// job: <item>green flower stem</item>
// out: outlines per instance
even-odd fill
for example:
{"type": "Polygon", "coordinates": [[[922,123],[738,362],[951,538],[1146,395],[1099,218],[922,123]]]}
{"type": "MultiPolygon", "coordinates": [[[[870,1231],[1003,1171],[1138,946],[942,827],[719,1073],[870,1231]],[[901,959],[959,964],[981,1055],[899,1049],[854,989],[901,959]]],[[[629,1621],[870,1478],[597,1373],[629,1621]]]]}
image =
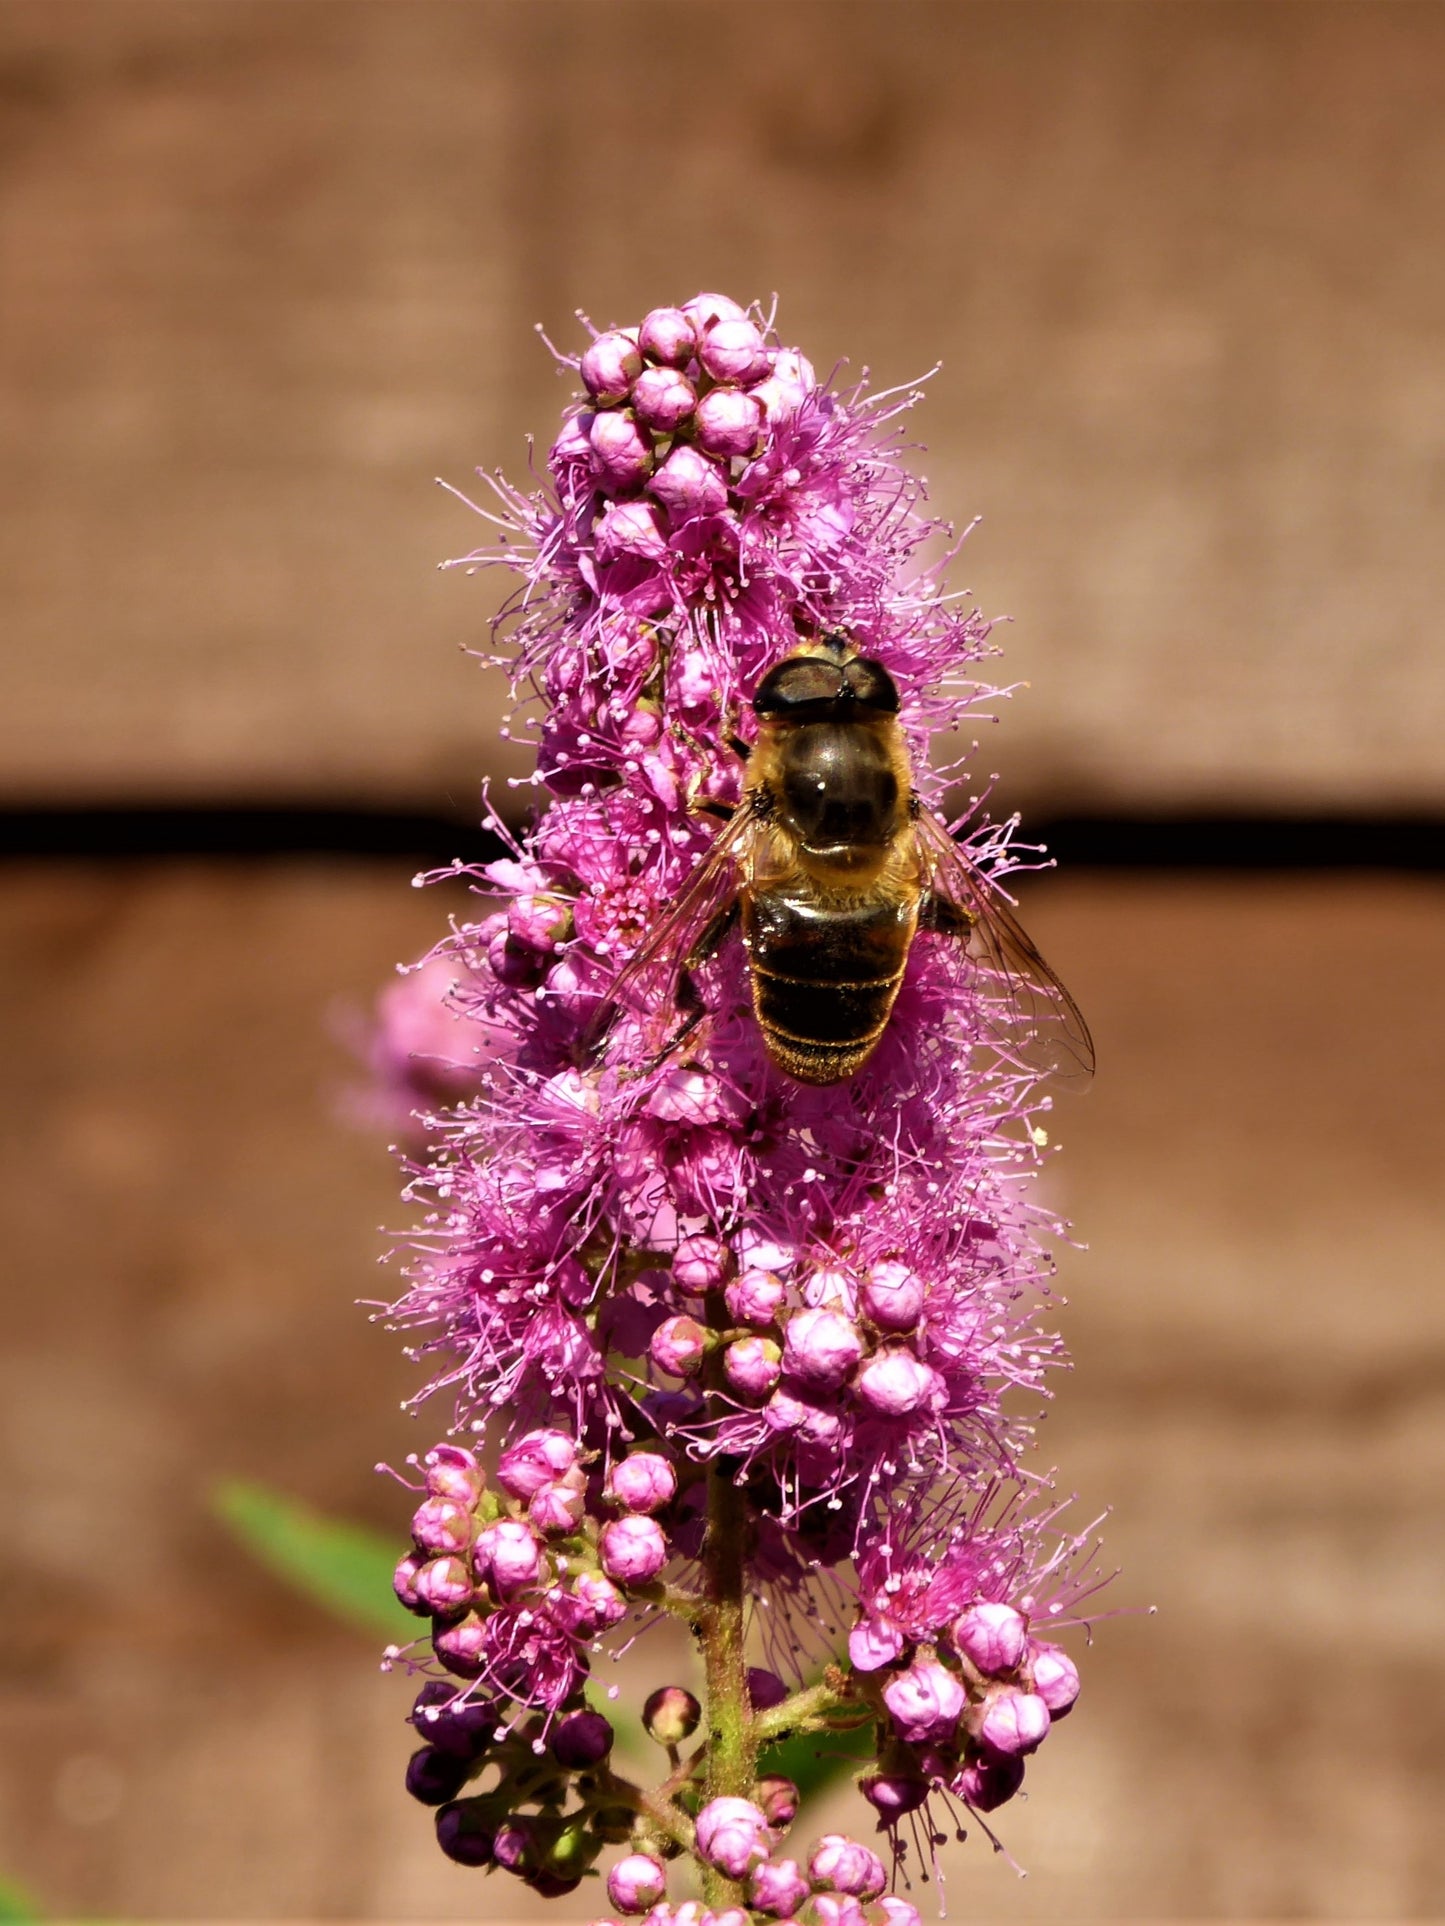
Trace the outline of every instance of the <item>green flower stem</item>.
{"type": "MultiPolygon", "coordinates": [[[[757,1741],[747,1693],[744,1586],[748,1520],[745,1500],[730,1478],[713,1464],[707,1477],[707,1518],[702,1561],[705,1603],[699,1619],[705,1672],[708,1744],[706,1798],[749,1795],[755,1774],[757,1741]]],[[[703,1868],[704,1891],[709,1904],[715,1908],[739,1904],[742,1896],[740,1884],[711,1868],[703,1868]]]]}

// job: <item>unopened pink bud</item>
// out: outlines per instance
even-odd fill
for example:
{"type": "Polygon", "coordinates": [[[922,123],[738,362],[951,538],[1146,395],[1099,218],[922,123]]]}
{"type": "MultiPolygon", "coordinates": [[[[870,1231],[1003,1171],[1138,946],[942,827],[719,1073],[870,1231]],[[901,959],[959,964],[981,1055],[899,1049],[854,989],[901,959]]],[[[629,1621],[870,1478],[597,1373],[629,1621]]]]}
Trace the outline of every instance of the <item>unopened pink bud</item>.
{"type": "Polygon", "coordinates": [[[1007,1604],[984,1601],[969,1608],[953,1623],[952,1636],[955,1648],[988,1676],[1000,1676],[1016,1671],[1027,1651],[1027,1624],[1022,1614],[1007,1604]]]}
{"type": "Polygon", "coordinates": [[[627,1510],[636,1513],[651,1513],[670,1502],[676,1491],[677,1483],[675,1471],[667,1459],[655,1452],[637,1452],[613,1465],[608,1482],[608,1495],[627,1510]]]}
{"type": "Polygon", "coordinates": [[[540,1487],[529,1502],[528,1517],[534,1528],[548,1535],[562,1535],[575,1531],[581,1522],[585,1511],[585,1485],[580,1477],[576,1485],[562,1479],[540,1487]]]}
{"type": "Polygon", "coordinates": [[[653,474],[649,483],[650,492],[665,506],[673,523],[680,526],[695,519],[718,514],[727,506],[728,488],[727,479],[716,463],[686,442],[674,448],[653,474]]]}
{"type": "Polygon", "coordinates": [[[598,558],[604,562],[614,561],[626,556],[656,562],[664,560],[668,553],[668,545],[656,510],[643,501],[621,501],[610,504],[595,526],[594,541],[598,558]]]}
{"type": "Polygon", "coordinates": [[[470,1607],[473,1594],[473,1583],[465,1565],[456,1556],[442,1556],[431,1560],[417,1572],[414,1583],[417,1597],[429,1612],[438,1616],[456,1616],[470,1607]]]}
{"type": "Polygon", "coordinates": [[[900,1737],[910,1744],[949,1743],[967,1700],[959,1679],[936,1661],[918,1658],[907,1670],[891,1680],[882,1695],[900,1737]]]}
{"type": "Polygon", "coordinates": [[[762,1812],[770,1829],[776,1832],[786,1831],[797,1815],[800,1799],[798,1787],[793,1781],[781,1775],[768,1775],[756,1781],[752,1790],[754,1801],[762,1812]]]}
{"type": "Polygon", "coordinates": [[[642,359],[636,339],[630,332],[617,330],[605,333],[597,337],[581,358],[580,371],[583,382],[591,395],[603,403],[623,400],[642,367],[642,359]]]}
{"type": "Polygon", "coordinates": [[[639,422],[658,434],[671,435],[693,414],[697,397],[692,383],[677,368],[653,367],[644,370],[632,387],[631,404],[639,422]]]}
{"type": "Polygon", "coordinates": [[[733,388],[716,388],[701,399],[697,406],[694,431],[698,447],[709,453],[722,457],[749,456],[755,454],[762,440],[764,425],[763,409],[752,395],[733,388]]]}
{"type": "Polygon", "coordinates": [[[908,1902],[890,1893],[881,1897],[877,1903],[884,1916],[883,1926],[922,1926],[922,1920],[918,1909],[908,1902]]]}
{"type": "Polygon", "coordinates": [[[865,1277],[860,1295],[860,1308],[864,1316],[880,1330],[900,1334],[910,1332],[917,1327],[924,1306],[924,1284],[918,1276],[901,1263],[887,1261],[873,1266],[865,1277]]]}
{"type": "Polygon", "coordinates": [[[613,1866],[607,1877],[607,1889],[610,1901],[621,1912],[627,1914],[645,1913],[662,1899],[666,1892],[666,1874],[663,1865],[650,1855],[634,1853],[623,1858],[613,1866]]]}
{"type": "Polygon", "coordinates": [[[858,1900],[851,1895],[828,1892],[815,1893],[813,1904],[813,1914],[817,1926],[867,1926],[867,1917],[858,1900]]]}
{"type": "Polygon", "coordinates": [[[768,1861],[754,1869],[749,1886],[749,1896],[752,1906],[759,1911],[781,1919],[800,1908],[809,1895],[811,1884],[801,1875],[797,1862],[790,1858],[777,1861],[768,1861]]]}
{"type": "Polygon", "coordinates": [[[700,336],[720,321],[746,319],[746,311],[727,296],[715,293],[703,292],[684,303],[681,311],[700,336]]]}
{"type": "Polygon", "coordinates": [[[769,371],[770,359],[761,333],[754,323],[745,318],[718,320],[704,335],[698,350],[698,358],[706,372],[719,382],[749,383],[763,378],[769,371]]]}
{"type": "Polygon", "coordinates": [[[672,1274],[678,1288],[691,1295],[700,1295],[720,1284],[726,1273],[728,1252],[722,1241],[704,1234],[696,1234],[680,1239],[673,1259],[672,1274]]]}
{"type": "Polygon", "coordinates": [[[773,1273],[757,1270],[748,1270],[726,1287],[725,1300],[729,1314],[736,1322],[764,1329],[774,1322],[785,1301],[786,1291],[782,1281],[773,1273]]]}
{"type": "Polygon", "coordinates": [[[653,467],[653,451],[650,435],[626,411],[603,411],[594,417],[589,431],[594,469],[599,481],[608,492],[624,493],[640,487],[653,467]]]}
{"type": "Polygon", "coordinates": [[[497,1466],[497,1481],[510,1496],[526,1501],[543,1485],[566,1474],[576,1462],[578,1454],[576,1440],[553,1428],[529,1432],[502,1453],[497,1466]]]}
{"type": "Polygon", "coordinates": [[[649,1583],[661,1572],[668,1559],[667,1541],[660,1526],[650,1517],[631,1515],[606,1524],[599,1535],[598,1552],[604,1572],[619,1585],[639,1585],[649,1583]]]}
{"type": "Polygon", "coordinates": [[[412,1521],[412,1536],[418,1549],[433,1556],[463,1553],[472,1541],[474,1522],[470,1508],[450,1499],[433,1497],[426,1500],[415,1512],[412,1521]]]}
{"type": "Polygon", "coordinates": [[[835,1312],[818,1309],[800,1311],[791,1318],[786,1328],[783,1361],[784,1369],[789,1376],[815,1390],[838,1389],[854,1371],[863,1353],[862,1341],[855,1325],[835,1312]]]}
{"type": "Polygon", "coordinates": [[[1031,1669],[1035,1691],[1043,1701],[1055,1721],[1067,1715],[1080,1693],[1080,1676],[1072,1658],[1060,1647],[1037,1640],[1030,1645],[1031,1669]]]}
{"type": "Polygon", "coordinates": [[[900,1418],[937,1407],[946,1394],[946,1388],[937,1372],[904,1349],[881,1352],[871,1359],[859,1376],[856,1388],[860,1401],[880,1417],[900,1418]]]}
{"type": "Polygon", "coordinates": [[[806,358],[790,350],[780,350],[774,355],[771,369],[765,378],[751,387],[750,392],[761,406],[770,425],[776,425],[792,418],[817,386],[815,371],[806,358]]]}
{"type": "Polygon", "coordinates": [[[572,1594],[583,1609],[591,1626],[597,1630],[605,1629],[621,1621],[626,1615],[628,1609],[625,1599],[611,1580],[599,1572],[583,1572],[573,1581],[572,1594]]]}
{"type": "Polygon", "coordinates": [[[709,1344],[709,1332],[696,1320],[686,1316],[676,1316],[666,1320],[652,1336],[650,1354],[657,1367],[667,1375],[682,1378],[694,1377],[700,1369],[709,1344]]]}
{"type": "Polygon", "coordinates": [[[902,1631],[892,1620],[881,1616],[870,1616],[859,1621],[850,1631],[848,1642],[849,1658],[856,1670],[866,1673],[877,1670],[899,1658],[904,1650],[905,1640],[902,1631]]]}
{"type": "Polygon", "coordinates": [[[696,1819],[696,1850],[707,1863],[735,1879],[742,1879],[767,1856],[768,1828],[764,1814],[757,1806],[741,1798],[726,1796],[711,1801],[702,1808],[696,1819]]]}
{"type": "Polygon", "coordinates": [[[730,1388],[744,1398],[760,1400],[768,1396],[780,1381],[782,1352],[774,1340],[755,1336],[739,1340],[727,1346],[723,1356],[724,1373],[730,1388]]]}
{"type": "Polygon", "coordinates": [[[464,1678],[477,1678],[485,1667],[487,1644],[486,1623],[477,1613],[471,1612],[457,1622],[435,1631],[432,1640],[433,1651],[445,1668],[456,1676],[464,1678]]]}
{"type": "Polygon", "coordinates": [[[473,1553],[473,1562],[478,1578],[490,1583],[500,1597],[506,1598],[536,1582],[542,1570],[542,1550],[532,1530],[519,1520],[503,1519],[485,1527],[478,1536],[473,1553]]]}
{"type": "Polygon", "coordinates": [[[643,1710],[643,1727],[658,1744],[679,1745],[696,1730],[701,1717],[701,1706],[695,1696],[683,1687],[674,1685],[657,1688],[646,1700],[643,1710]]]}
{"type": "Polygon", "coordinates": [[[485,1487],[485,1477],[472,1452],[464,1448],[451,1445],[438,1445],[425,1455],[427,1493],[434,1497],[450,1499],[471,1508],[478,1502],[485,1487]]]}
{"type": "Polygon", "coordinates": [[[407,1610],[419,1615],[426,1615],[430,1608],[417,1592],[416,1581],[421,1571],[429,1561],[413,1551],[403,1557],[396,1566],[393,1578],[393,1590],[398,1600],[407,1610]]]}
{"type": "Polygon", "coordinates": [[[976,1734],[980,1742],[991,1751],[1009,1757],[1025,1755],[1035,1750],[1047,1734],[1051,1722],[1048,1706],[1038,1694],[1005,1689],[989,1696],[977,1725],[976,1734]]]}
{"type": "Polygon", "coordinates": [[[968,1805],[981,1812],[992,1811],[1015,1795],[1023,1783],[1025,1769],[1023,1757],[988,1754],[968,1760],[949,1788],[968,1805]]]}
{"type": "Polygon", "coordinates": [[[651,310],[642,322],[638,343],[643,353],[652,361],[674,368],[683,368],[696,352],[697,340],[695,328],[688,314],[677,308],[664,307],[651,310]]]}
{"type": "Polygon", "coordinates": [[[881,1859],[867,1847],[842,1834],[828,1834],[817,1843],[809,1863],[809,1872],[816,1886],[849,1894],[863,1900],[875,1899],[882,1891],[888,1880],[881,1859]]]}

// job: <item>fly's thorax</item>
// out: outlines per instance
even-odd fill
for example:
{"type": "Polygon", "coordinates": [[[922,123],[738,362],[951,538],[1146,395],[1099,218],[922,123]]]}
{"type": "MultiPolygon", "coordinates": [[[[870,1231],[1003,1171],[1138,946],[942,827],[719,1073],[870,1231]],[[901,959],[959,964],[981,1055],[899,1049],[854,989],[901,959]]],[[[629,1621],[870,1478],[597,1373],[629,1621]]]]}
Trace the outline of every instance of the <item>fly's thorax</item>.
{"type": "Polygon", "coordinates": [[[770,718],[763,727],[749,772],[749,788],[765,787],[775,819],[797,842],[800,859],[810,868],[867,874],[877,871],[881,859],[907,825],[911,772],[898,721],[890,715],[858,715],[842,719],[795,720],[770,718]]]}

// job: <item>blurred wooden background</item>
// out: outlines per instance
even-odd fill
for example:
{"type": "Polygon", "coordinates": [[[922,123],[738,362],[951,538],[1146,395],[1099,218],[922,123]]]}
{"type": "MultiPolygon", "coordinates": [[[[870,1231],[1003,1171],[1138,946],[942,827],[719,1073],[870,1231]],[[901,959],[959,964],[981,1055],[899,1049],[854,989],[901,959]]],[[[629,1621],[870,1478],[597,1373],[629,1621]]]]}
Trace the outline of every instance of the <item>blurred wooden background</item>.
{"type": "MultiPolygon", "coordinates": [[[[1012,613],[1007,672],[1033,681],[983,755],[1030,810],[1444,812],[1445,10],[1436,5],[812,3],[8,0],[0,9],[0,420],[4,424],[0,804],[347,800],[468,815],[485,770],[502,772],[497,691],[455,652],[479,640],[498,587],[432,569],[475,539],[468,517],[430,484],[486,463],[518,473],[566,395],[530,327],[573,341],[572,309],[620,320],[705,286],[780,297],[780,328],[825,366],[844,354],[892,384],[945,361],[916,420],[937,505],[959,521],[982,511],[966,577],[987,610],[1012,613]]],[[[1420,1916],[1445,1910],[1439,1603],[1445,1583],[1445,1317],[1439,1285],[1442,890],[1434,877],[1207,877],[1078,873],[1040,886],[1028,913],[1095,1021],[1104,1067],[1093,1095],[1061,1106],[1058,1193],[1093,1249],[1069,1262],[1066,1329],[1080,1363],[1045,1427],[1066,1488],[1113,1503],[1121,1599],[1161,1609],[1102,1627],[1079,1713],[1047,1748],[1005,1830],[1027,1883],[973,1845],[955,1857],[951,1912],[1000,1916],[1420,1916]]],[[[207,1516],[210,1481],[239,1472],[399,1530],[403,1510],[368,1467],[419,1442],[396,1409],[411,1376],[358,1310],[397,1188],[380,1140],[340,1126],[340,1013],[431,940],[448,905],[408,890],[406,864],[333,862],[10,865],[3,899],[6,1319],[0,1355],[0,1866],[59,1910],[134,1917],[525,1915],[526,1895],[445,1865],[402,1789],[404,1687],[374,1678],[369,1651],[248,1566],[207,1516]]]]}

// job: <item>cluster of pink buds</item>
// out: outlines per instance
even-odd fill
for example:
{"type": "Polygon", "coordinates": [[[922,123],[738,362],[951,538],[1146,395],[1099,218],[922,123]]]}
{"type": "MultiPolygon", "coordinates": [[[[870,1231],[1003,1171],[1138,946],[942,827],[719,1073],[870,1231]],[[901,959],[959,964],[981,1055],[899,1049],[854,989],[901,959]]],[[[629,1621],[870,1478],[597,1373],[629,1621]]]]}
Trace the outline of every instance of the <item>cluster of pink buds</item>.
{"type": "MultiPolygon", "coordinates": [[[[1050,1327],[1050,1245],[1065,1229],[1034,1197],[1050,1100],[1031,1058],[999,1040],[1000,971],[921,913],[886,1025],[862,1067],[825,1087],[794,1080],[769,1056],[753,1006],[752,954],[727,925],[749,880],[704,864],[730,811],[758,808],[759,685],[789,656],[832,650],[897,692],[893,769],[910,766],[916,824],[944,795],[928,746],[997,695],[977,678],[990,624],[945,589],[938,531],[901,456],[901,417],[918,395],[824,382],[761,311],[706,293],[600,333],[574,358],[576,388],[534,494],[489,475],[498,538],[464,560],[521,577],[496,629],[520,714],[537,730],[537,820],[494,862],[438,872],[486,899],[415,971],[418,1000],[393,995],[384,1075],[398,1087],[410,1042],[419,1112],[407,1194],[420,1207],[402,1291],[380,1314],[401,1330],[460,1439],[430,1451],[397,1594],[428,1628],[392,1661],[428,1675],[412,1719],[424,1741],[407,1774],[453,1860],[514,1871],[543,1893],[569,1890],[611,1846],[610,1905],[647,1926],[917,1926],[912,1907],[883,1888],[932,1828],[929,1799],[985,1815],[1018,1788],[1025,1758],[1073,1703],[1079,1680],[1054,1634],[1081,1623],[1083,1536],[1062,1536],[1019,1460],[1063,1349],[1050,1327]],[[611,1754],[611,1723],[586,1698],[600,1665],[665,1618],[696,1633],[702,1690],[659,1685],[643,1721],[667,1762],[658,1785],[634,1784],[611,1754]],[[846,1732],[888,1853],[830,1834],[805,1863],[778,1855],[798,1792],[769,1771],[769,1749],[785,1737],[846,1732]],[[695,930],[673,911],[706,894],[718,942],[682,964],[695,930]],[[668,1865],[690,1854],[704,1899],[668,1902],[668,1865]]],[[[979,891],[991,890],[1032,856],[979,818],[962,842],[979,891]]]]}

